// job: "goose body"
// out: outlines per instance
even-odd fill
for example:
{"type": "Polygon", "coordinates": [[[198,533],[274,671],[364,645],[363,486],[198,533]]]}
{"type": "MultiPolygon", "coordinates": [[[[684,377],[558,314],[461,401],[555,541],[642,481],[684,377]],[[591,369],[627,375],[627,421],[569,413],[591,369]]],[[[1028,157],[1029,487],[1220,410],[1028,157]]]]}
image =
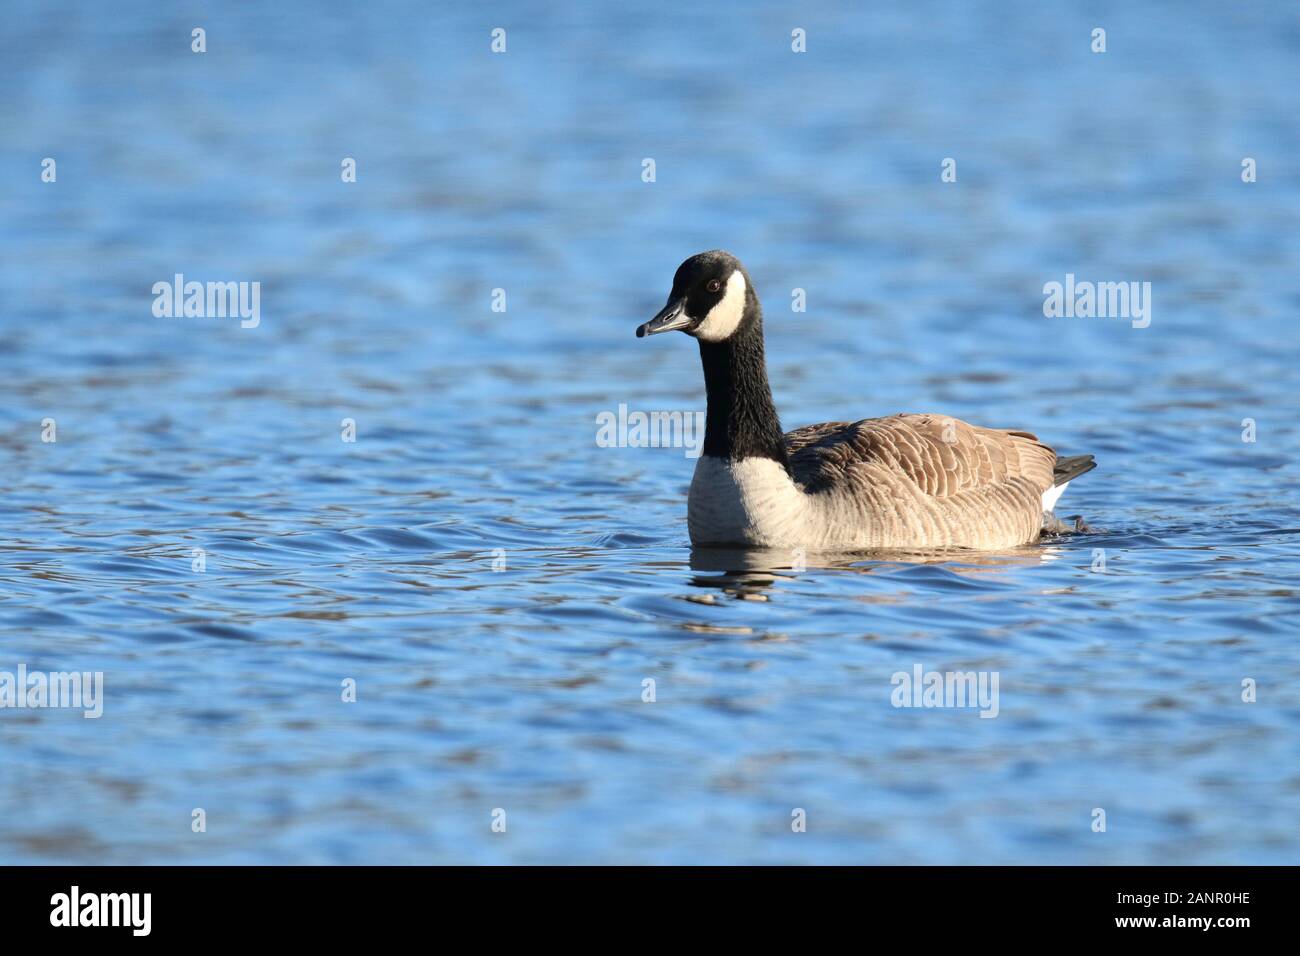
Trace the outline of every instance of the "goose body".
{"type": "Polygon", "coordinates": [[[688,525],[692,544],[824,550],[967,548],[989,550],[1014,547],[1037,540],[1067,482],[1095,467],[1090,455],[1061,458],[1029,432],[978,427],[941,415],[913,414],[807,426],[783,435],[768,386],[759,302],[743,266],[726,252],[716,251],[692,256],[678,269],[667,306],[636,332],[640,336],[679,328],[698,339],[708,398],[704,448],[693,475],[688,502],[688,525]]]}

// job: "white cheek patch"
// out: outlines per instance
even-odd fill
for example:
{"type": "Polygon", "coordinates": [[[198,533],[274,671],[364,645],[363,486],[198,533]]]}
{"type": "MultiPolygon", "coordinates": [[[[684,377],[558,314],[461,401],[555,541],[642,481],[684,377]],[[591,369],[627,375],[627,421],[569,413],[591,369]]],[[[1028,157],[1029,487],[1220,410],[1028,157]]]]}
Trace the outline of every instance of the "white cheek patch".
{"type": "Polygon", "coordinates": [[[729,278],[724,296],[709,312],[702,322],[691,334],[699,339],[710,342],[720,342],[730,337],[736,330],[743,319],[745,306],[747,285],[743,275],[738,268],[729,278]]]}

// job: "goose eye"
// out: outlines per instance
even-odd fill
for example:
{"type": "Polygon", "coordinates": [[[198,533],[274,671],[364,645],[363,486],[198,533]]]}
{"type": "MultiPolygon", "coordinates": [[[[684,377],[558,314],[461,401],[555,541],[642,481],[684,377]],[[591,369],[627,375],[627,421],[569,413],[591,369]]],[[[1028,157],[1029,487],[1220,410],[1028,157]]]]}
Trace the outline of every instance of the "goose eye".
{"type": "Polygon", "coordinates": [[[713,279],[708,282],[706,287],[709,292],[718,292],[722,286],[718,279],[713,279]]]}

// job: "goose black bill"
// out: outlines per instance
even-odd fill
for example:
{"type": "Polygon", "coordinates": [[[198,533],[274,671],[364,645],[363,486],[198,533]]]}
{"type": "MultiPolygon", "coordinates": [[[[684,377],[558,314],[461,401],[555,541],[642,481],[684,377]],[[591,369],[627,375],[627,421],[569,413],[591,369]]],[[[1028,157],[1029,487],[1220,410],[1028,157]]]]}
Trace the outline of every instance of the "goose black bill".
{"type": "Polygon", "coordinates": [[[693,323],[685,311],[685,299],[678,299],[669,302],[656,316],[636,329],[636,336],[639,338],[664,332],[687,328],[693,323]]]}

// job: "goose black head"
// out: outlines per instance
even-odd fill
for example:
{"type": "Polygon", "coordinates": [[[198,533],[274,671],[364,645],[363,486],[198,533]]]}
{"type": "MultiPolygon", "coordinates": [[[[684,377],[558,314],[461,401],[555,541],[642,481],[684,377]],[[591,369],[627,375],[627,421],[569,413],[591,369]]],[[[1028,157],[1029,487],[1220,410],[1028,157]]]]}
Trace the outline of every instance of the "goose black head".
{"type": "Polygon", "coordinates": [[[683,262],[677,269],[666,305],[656,316],[636,329],[637,338],[680,329],[704,342],[722,342],[731,337],[743,324],[747,316],[757,311],[750,303],[756,303],[745,271],[739,260],[725,251],[715,250],[694,255],[683,262]]]}

